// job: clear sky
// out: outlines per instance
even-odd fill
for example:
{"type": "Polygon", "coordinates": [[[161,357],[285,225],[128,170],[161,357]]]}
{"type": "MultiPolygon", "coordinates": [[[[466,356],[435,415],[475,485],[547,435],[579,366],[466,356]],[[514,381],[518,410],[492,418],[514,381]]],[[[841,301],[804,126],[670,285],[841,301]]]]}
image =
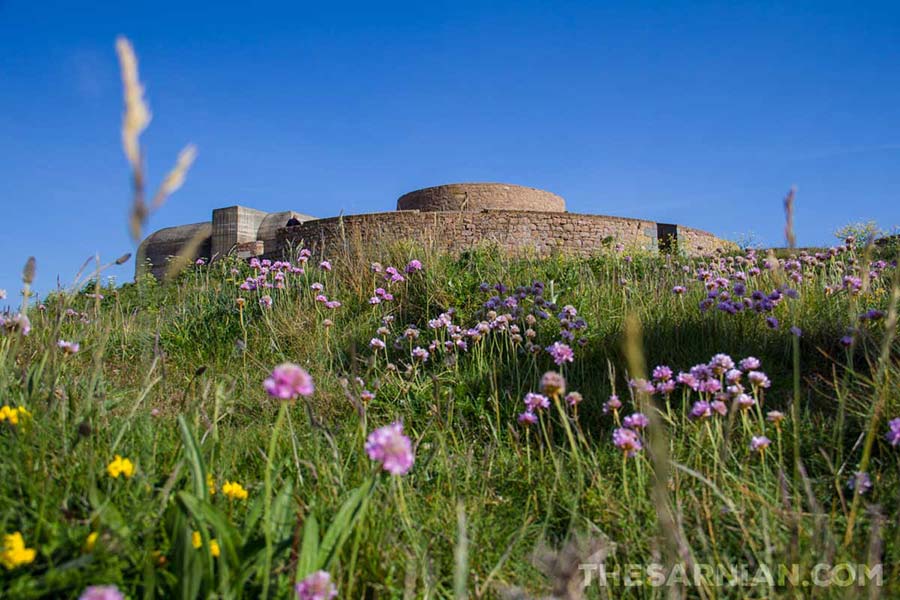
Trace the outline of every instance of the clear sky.
{"type": "MultiPolygon", "coordinates": [[[[653,2],[549,1],[283,2],[56,2],[0,0],[0,284],[16,302],[21,267],[30,254],[37,256],[39,290],[70,280],[85,258],[96,253],[109,260],[134,248],[125,230],[130,181],[118,134],[123,101],[113,41],[118,33],[130,37],[136,49],[153,119],[144,137],[151,188],[160,181],[185,143],[195,142],[200,153],[185,185],[149,223],[150,228],[209,220],[212,208],[239,203],[265,210],[294,210],[319,216],[393,209],[398,195],[420,187],[455,181],[500,181],[542,187],[565,196],[569,211],[609,214],[688,224],[731,238],[753,231],[763,244],[782,244],[782,196],[796,183],[798,242],[803,245],[830,243],[834,229],[851,221],[874,219],[884,228],[900,224],[900,7],[897,2],[653,2]]],[[[121,282],[131,279],[133,264],[112,271],[121,282]]]]}

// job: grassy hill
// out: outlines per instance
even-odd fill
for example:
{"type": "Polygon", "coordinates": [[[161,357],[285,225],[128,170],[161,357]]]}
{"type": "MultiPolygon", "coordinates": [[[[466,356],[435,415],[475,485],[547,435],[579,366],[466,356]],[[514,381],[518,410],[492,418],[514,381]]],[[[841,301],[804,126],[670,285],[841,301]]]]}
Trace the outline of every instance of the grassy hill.
{"type": "Polygon", "coordinates": [[[457,258],[396,245],[368,256],[296,257],[289,263],[249,264],[229,259],[192,267],[164,286],[149,277],[114,289],[95,281],[80,291],[52,294],[27,310],[30,332],[22,316],[5,315],[0,330],[0,417],[0,522],[6,537],[0,577],[4,598],[77,597],[90,585],[111,584],[132,598],[284,598],[310,595],[311,573],[325,571],[341,597],[660,597],[678,589],[690,597],[799,597],[814,588],[821,598],[898,594],[898,448],[888,420],[900,416],[896,267],[851,247],[776,261],[751,254],[698,260],[613,253],[589,259],[510,259],[486,247],[457,258]],[[391,423],[401,423],[415,462],[391,475],[374,447],[404,455],[403,437],[369,437],[391,423]],[[295,363],[311,376],[314,392],[288,379],[283,399],[266,379],[283,363],[295,363]],[[749,573],[740,588],[694,578],[694,567],[749,573]],[[881,588],[865,578],[863,566],[883,565],[881,588]],[[601,562],[609,575],[605,588],[597,582],[601,562]]]}

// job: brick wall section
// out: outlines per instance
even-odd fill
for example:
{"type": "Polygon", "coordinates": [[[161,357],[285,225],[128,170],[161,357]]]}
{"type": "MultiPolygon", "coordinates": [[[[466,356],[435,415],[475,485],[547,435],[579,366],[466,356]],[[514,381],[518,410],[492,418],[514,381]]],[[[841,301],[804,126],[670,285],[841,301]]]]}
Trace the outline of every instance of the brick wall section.
{"type": "MultiPolygon", "coordinates": [[[[429,247],[456,252],[473,247],[483,242],[492,242],[512,253],[532,253],[546,255],[556,251],[585,256],[610,248],[616,243],[653,251],[657,248],[656,223],[637,219],[566,213],[525,211],[439,212],[399,211],[346,216],[310,221],[297,226],[283,228],[278,231],[279,252],[271,256],[281,257],[288,248],[304,246],[326,255],[339,249],[345,240],[352,249],[360,243],[368,244],[387,243],[408,239],[429,247]]],[[[678,226],[679,248],[690,255],[709,254],[718,248],[734,246],[704,231],[678,226]]]]}
{"type": "Polygon", "coordinates": [[[520,211],[565,212],[565,202],[563,198],[555,194],[535,188],[501,183],[461,183],[430,187],[405,194],[398,199],[397,210],[448,211],[515,210],[520,211]]]}

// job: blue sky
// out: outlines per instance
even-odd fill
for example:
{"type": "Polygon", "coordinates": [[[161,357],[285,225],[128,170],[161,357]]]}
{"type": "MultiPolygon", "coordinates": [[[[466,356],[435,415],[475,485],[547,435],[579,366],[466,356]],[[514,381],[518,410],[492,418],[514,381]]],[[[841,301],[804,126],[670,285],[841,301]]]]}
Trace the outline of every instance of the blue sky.
{"type": "MultiPolygon", "coordinates": [[[[834,229],[851,221],[874,219],[885,229],[900,223],[900,6],[895,2],[528,2],[213,2],[58,2],[0,0],[0,284],[16,302],[21,266],[30,254],[37,256],[39,291],[70,280],[85,258],[96,253],[109,260],[134,248],[125,230],[130,181],[120,142],[121,90],[114,48],[116,34],[129,36],[137,51],[153,119],[144,137],[151,186],[160,181],[185,143],[195,142],[200,153],[185,185],[151,221],[149,228],[207,220],[213,207],[239,203],[265,210],[295,210],[319,216],[392,209],[399,194],[424,186],[455,181],[504,181],[549,189],[566,197],[569,211],[632,216],[696,226],[730,238],[752,231],[763,244],[782,244],[781,198],[793,183],[798,186],[797,225],[799,244],[829,243],[834,229]]],[[[131,264],[110,272],[126,282],[134,270],[131,264]]]]}

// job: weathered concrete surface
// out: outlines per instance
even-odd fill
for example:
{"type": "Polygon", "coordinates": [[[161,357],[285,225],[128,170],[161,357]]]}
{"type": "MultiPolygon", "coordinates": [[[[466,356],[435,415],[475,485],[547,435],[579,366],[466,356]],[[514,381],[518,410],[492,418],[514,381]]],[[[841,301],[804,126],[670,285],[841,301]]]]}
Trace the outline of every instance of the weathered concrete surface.
{"type": "Polygon", "coordinates": [[[162,279],[170,259],[177,256],[194,242],[199,241],[196,251],[191,253],[190,260],[201,258],[208,259],[212,256],[211,247],[212,225],[208,222],[165,228],[157,231],[145,238],[138,248],[136,260],[136,275],[140,275],[148,270],[158,279],[162,279]]]}
{"type": "Polygon", "coordinates": [[[262,242],[264,246],[263,252],[267,253],[278,250],[277,234],[278,230],[286,226],[288,221],[292,218],[298,219],[301,223],[316,219],[314,217],[291,211],[283,211],[269,214],[261,221],[256,234],[256,240],[262,242]]]}

